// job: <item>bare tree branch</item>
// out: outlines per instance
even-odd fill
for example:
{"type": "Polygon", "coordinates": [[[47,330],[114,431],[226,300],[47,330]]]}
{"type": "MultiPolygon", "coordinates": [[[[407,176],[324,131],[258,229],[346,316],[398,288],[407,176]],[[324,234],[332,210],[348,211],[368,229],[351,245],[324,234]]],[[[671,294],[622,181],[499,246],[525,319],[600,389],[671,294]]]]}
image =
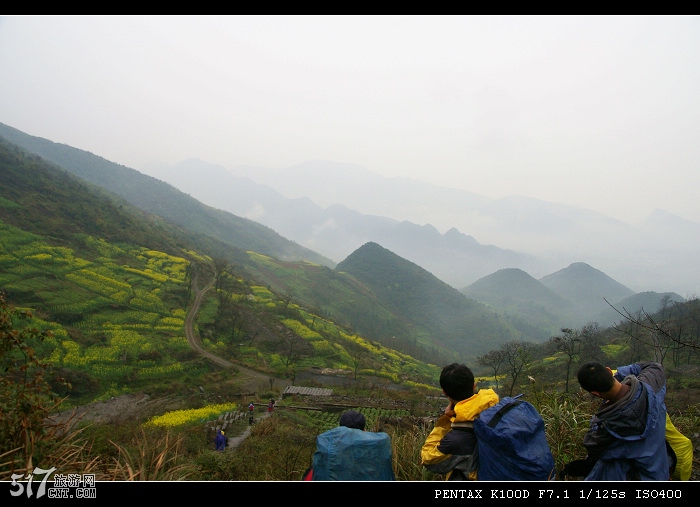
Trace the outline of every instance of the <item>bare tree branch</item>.
{"type": "Polygon", "coordinates": [[[637,334],[633,334],[628,330],[620,328],[618,325],[612,326],[617,330],[643,343],[656,349],[663,346],[659,342],[658,337],[663,337],[680,347],[689,347],[695,350],[700,350],[700,344],[692,340],[692,337],[685,339],[685,329],[681,321],[677,322],[673,333],[665,328],[668,323],[663,321],[660,323],[650,314],[642,308],[636,317],[623,307],[623,311],[619,310],[606,299],[604,298],[605,302],[627,321],[632,324],[650,333],[651,342],[646,342],[637,334]]]}

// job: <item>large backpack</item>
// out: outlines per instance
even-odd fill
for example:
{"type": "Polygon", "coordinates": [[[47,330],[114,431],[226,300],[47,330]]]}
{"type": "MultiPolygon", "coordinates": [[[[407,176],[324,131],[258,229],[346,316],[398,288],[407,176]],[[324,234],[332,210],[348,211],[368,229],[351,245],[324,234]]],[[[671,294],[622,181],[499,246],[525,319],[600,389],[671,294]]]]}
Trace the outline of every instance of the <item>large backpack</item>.
{"type": "MultiPolygon", "coordinates": [[[[669,476],[671,480],[689,480],[692,470],[693,452],[692,441],[680,432],[672,422],[667,411],[666,416],[666,423],[665,442],[669,465],[669,476]]],[[[559,474],[560,478],[569,477],[586,477],[591,471],[597,460],[589,455],[587,458],[574,460],[566,464],[559,474]]]]}
{"type": "Polygon", "coordinates": [[[477,447],[478,461],[477,480],[482,481],[491,480],[538,481],[555,480],[555,464],[545,434],[544,421],[534,406],[528,402],[511,397],[504,397],[497,404],[482,411],[473,422],[474,431],[477,437],[477,447]]]}
{"type": "Polygon", "coordinates": [[[317,448],[313,457],[313,481],[370,481],[374,480],[387,481],[395,479],[393,470],[391,441],[389,435],[383,432],[370,432],[343,426],[338,426],[317,436],[316,441],[317,448]]]}

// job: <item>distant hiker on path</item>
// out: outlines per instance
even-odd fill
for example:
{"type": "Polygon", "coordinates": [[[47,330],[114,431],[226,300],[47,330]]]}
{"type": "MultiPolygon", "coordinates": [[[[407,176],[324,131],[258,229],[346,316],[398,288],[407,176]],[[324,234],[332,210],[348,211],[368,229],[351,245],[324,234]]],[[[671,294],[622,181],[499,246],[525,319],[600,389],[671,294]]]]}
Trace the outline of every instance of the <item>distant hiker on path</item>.
{"type": "Polygon", "coordinates": [[[223,451],[226,449],[227,443],[227,437],[225,436],[225,432],[221,430],[218,430],[214,441],[215,445],[215,450],[218,451],[223,451]]]}
{"type": "Polygon", "coordinates": [[[270,399],[267,409],[268,409],[268,413],[272,414],[275,405],[275,401],[274,399],[270,399]]]}
{"type": "Polygon", "coordinates": [[[254,404],[251,402],[248,407],[249,413],[249,424],[251,424],[252,425],[254,421],[254,404]]]}

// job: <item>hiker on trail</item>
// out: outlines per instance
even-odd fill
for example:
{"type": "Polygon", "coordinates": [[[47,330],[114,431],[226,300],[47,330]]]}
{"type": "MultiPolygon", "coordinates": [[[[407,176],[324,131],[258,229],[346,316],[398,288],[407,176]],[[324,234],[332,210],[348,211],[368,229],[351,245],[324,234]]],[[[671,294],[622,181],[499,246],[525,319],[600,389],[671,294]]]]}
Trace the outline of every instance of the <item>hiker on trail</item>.
{"type": "Polygon", "coordinates": [[[391,481],[395,480],[393,468],[392,447],[389,435],[383,432],[371,432],[365,431],[366,421],[364,414],[354,410],[348,410],[341,415],[338,426],[317,436],[316,445],[312,466],[305,471],[302,477],[303,481],[391,481]]]}
{"type": "Polygon", "coordinates": [[[215,450],[218,451],[224,451],[227,445],[227,437],[225,436],[225,432],[222,430],[218,430],[214,440],[215,446],[215,450]]]}
{"type": "Polygon", "coordinates": [[[588,452],[587,462],[590,468],[584,480],[618,481],[631,480],[669,480],[669,460],[666,447],[666,409],[664,400],[666,391],[666,376],[662,364],[654,362],[642,362],[620,367],[615,372],[599,363],[593,361],[582,364],[577,373],[578,381],[582,388],[602,400],[597,412],[591,419],[589,432],[584,436],[583,444],[588,452]]]}
{"type": "Polygon", "coordinates": [[[267,409],[268,409],[268,413],[272,414],[275,405],[275,401],[274,399],[270,399],[267,409]]]}
{"type": "Polygon", "coordinates": [[[251,424],[252,425],[254,421],[254,404],[251,402],[248,407],[249,413],[249,424],[251,424]]]}
{"type": "Polygon", "coordinates": [[[477,389],[472,371],[464,364],[453,363],[443,368],[439,381],[443,392],[449,402],[423,445],[421,452],[422,465],[431,472],[446,475],[446,480],[477,480],[473,455],[476,449],[477,442],[471,422],[484,410],[498,403],[500,397],[491,389],[477,389]]]}

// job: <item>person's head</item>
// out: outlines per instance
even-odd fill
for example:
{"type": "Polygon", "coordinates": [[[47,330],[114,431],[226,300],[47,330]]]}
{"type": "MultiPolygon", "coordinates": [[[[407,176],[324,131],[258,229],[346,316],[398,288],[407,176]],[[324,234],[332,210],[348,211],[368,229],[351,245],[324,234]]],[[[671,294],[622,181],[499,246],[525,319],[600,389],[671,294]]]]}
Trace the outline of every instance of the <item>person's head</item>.
{"type": "Polygon", "coordinates": [[[366,420],[364,415],[356,411],[352,410],[348,410],[342,414],[339,421],[339,425],[357,429],[364,430],[366,424],[366,420]]]}
{"type": "Polygon", "coordinates": [[[439,382],[444,393],[447,397],[457,401],[461,401],[471,397],[474,394],[475,386],[474,376],[471,370],[464,364],[453,363],[444,367],[441,373],[439,382]]]}
{"type": "Polygon", "coordinates": [[[601,394],[606,393],[612,390],[616,382],[611,369],[602,365],[601,363],[594,361],[590,361],[585,363],[578,369],[577,378],[580,385],[583,389],[594,395],[602,397],[601,394]]]}

